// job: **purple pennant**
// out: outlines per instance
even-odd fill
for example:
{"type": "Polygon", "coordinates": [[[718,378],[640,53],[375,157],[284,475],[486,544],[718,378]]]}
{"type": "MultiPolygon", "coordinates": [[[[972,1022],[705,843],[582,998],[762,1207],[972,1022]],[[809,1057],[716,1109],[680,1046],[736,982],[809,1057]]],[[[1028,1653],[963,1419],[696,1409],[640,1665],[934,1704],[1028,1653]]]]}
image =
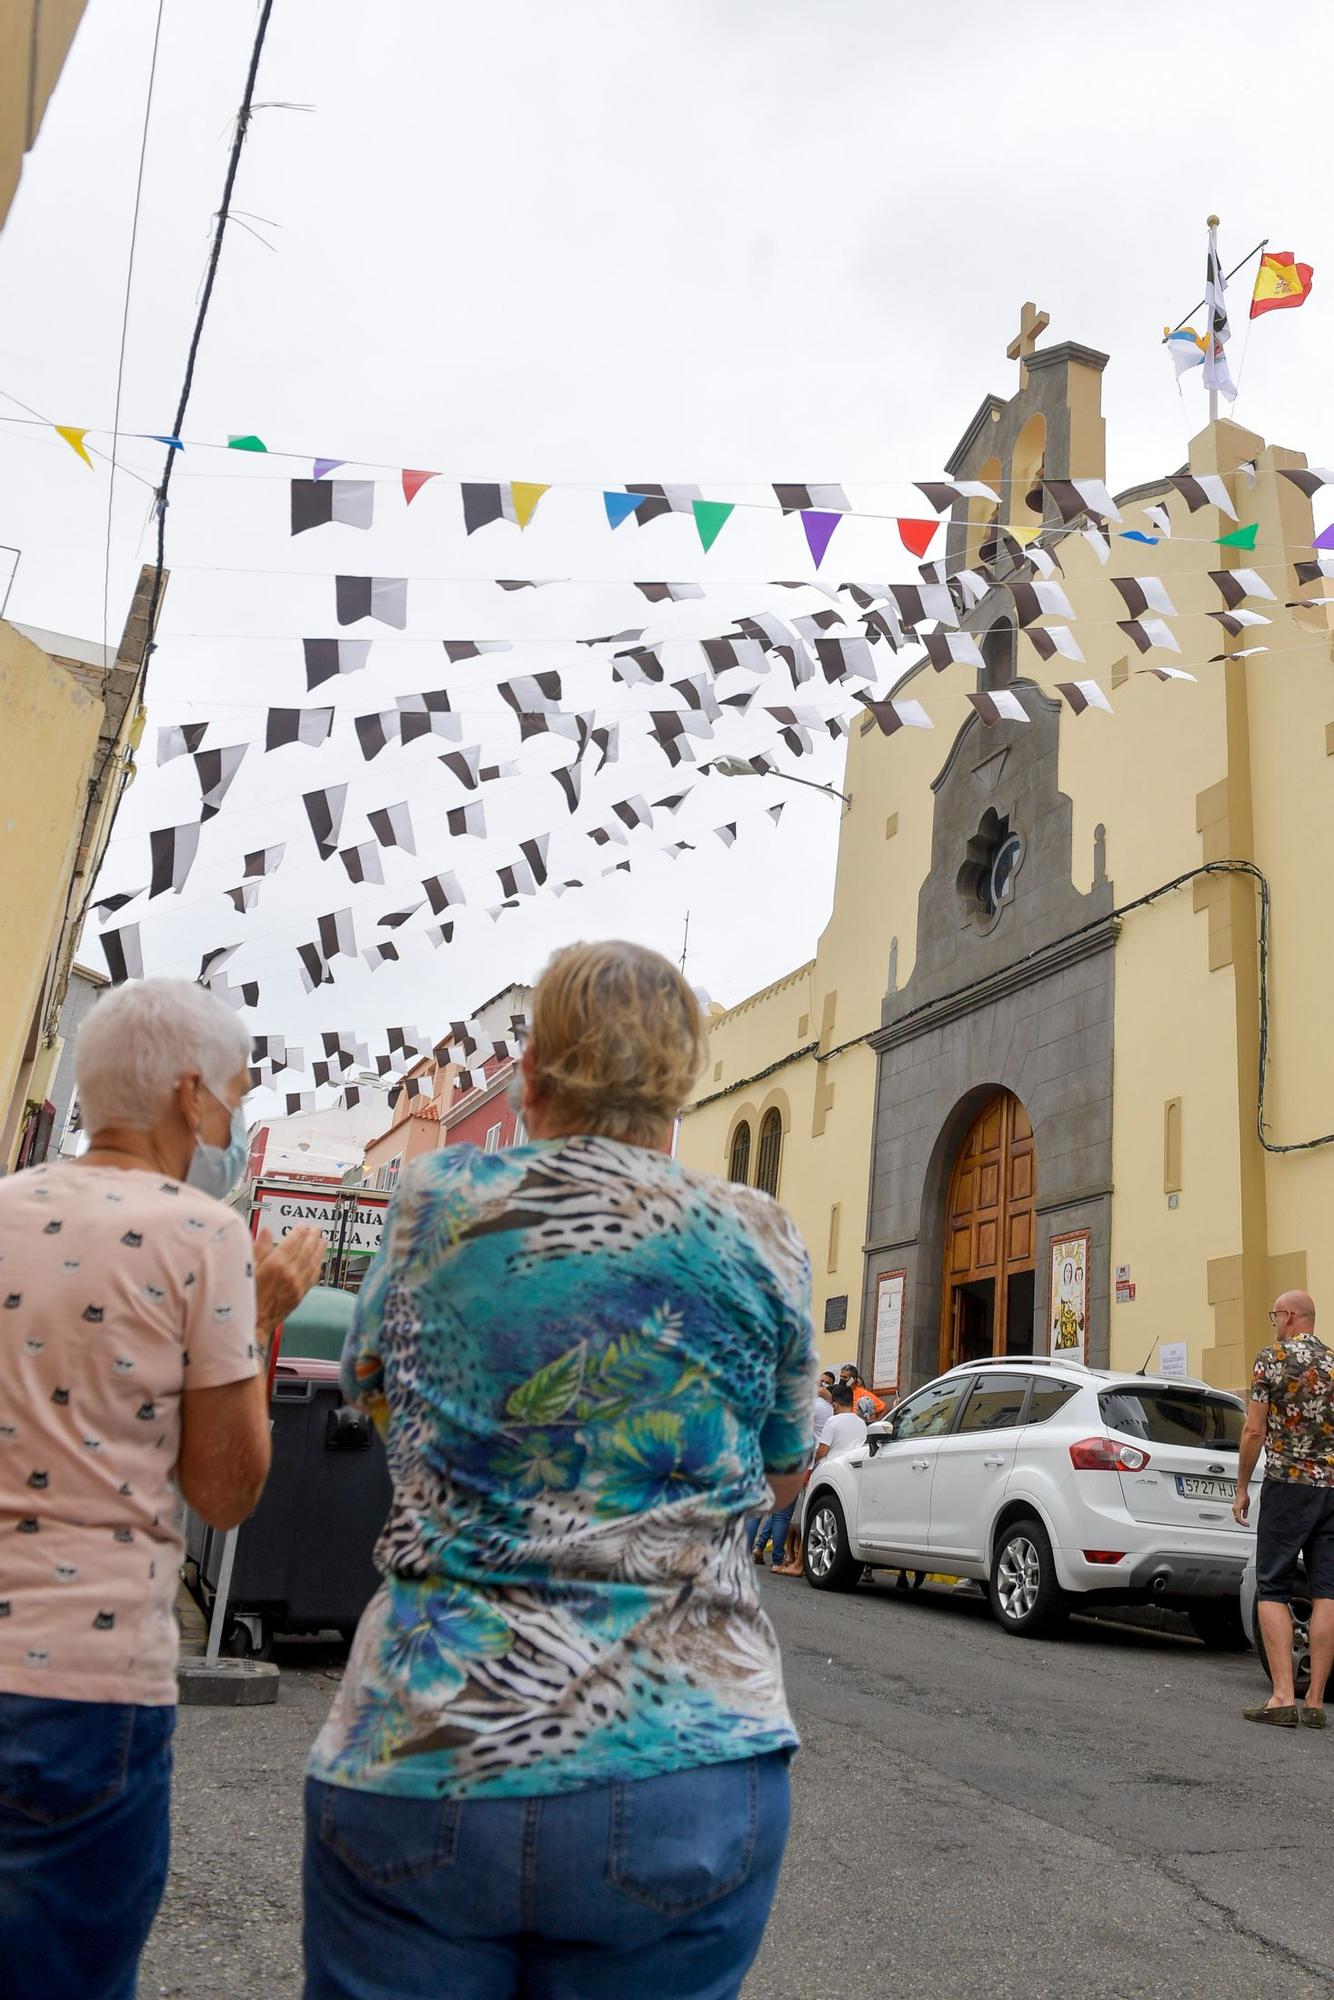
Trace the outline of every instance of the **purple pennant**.
{"type": "Polygon", "coordinates": [[[1330,523],[1314,540],[1312,546],[1317,549],[1328,550],[1334,549],[1334,523],[1330,523]]]}
{"type": "Polygon", "coordinates": [[[313,463],[313,478],[317,481],[330,472],[346,464],[346,461],[329,458],[316,458],[313,463]]]}
{"type": "Polygon", "coordinates": [[[813,510],[801,510],[801,518],[809,549],[816,568],[819,568],[832,536],[842,517],[839,513],[813,510]]]}

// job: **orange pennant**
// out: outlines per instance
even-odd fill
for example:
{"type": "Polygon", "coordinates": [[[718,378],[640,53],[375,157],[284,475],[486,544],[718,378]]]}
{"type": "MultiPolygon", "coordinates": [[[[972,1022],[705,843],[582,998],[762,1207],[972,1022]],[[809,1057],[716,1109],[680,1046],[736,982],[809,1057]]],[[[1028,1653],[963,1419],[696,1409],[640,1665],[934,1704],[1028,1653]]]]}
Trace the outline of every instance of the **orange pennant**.
{"type": "Polygon", "coordinates": [[[924,557],[938,529],[939,521],[899,517],[898,528],[902,542],[909,553],[919,558],[924,557]]]}

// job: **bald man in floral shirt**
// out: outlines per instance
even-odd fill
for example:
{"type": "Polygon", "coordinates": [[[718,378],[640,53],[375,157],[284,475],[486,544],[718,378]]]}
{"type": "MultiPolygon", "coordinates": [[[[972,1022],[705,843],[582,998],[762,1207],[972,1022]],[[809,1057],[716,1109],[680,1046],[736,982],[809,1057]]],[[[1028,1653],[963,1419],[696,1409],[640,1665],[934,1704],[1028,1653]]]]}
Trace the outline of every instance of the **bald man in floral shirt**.
{"type": "Polygon", "coordinates": [[[1250,1482],[1262,1447],[1267,1455],[1257,1532],[1257,1599],[1260,1628],[1274,1688],[1268,1704],[1244,1710],[1248,1720],[1284,1727],[1325,1727],[1324,1694],[1334,1656],[1334,1354],[1315,1334],[1315,1303],[1305,1291],[1291,1291],[1279,1296],[1269,1315],[1275,1338],[1256,1358],[1240,1452],[1234,1515],[1241,1524],[1248,1520],[1250,1482]],[[1310,1683],[1302,1708],[1295,1704],[1292,1619],[1288,1603],[1295,1589],[1298,1556],[1304,1557],[1312,1602],[1310,1683]]]}

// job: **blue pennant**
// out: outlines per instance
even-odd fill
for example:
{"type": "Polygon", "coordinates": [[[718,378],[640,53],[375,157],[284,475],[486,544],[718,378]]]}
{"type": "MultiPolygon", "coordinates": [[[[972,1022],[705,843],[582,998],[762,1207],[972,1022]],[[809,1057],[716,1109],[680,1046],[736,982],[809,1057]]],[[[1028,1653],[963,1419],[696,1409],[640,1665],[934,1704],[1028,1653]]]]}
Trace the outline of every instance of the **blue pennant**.
{"type": "Polygon", "coordinates": [[[615,491],[604,491],[603,499],[609,525],[613,530],[638,509],[646,496],[615,491]]]}

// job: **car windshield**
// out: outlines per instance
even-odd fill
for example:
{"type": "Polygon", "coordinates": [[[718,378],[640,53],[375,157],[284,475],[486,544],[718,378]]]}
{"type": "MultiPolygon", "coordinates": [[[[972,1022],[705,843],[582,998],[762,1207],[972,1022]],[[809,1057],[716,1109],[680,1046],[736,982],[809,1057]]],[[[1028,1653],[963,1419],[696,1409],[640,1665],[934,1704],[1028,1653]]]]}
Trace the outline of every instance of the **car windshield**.
{"type": "Polygon", "coordinates": [[[1201,1390],[1145,1384],[1108,1389],[1099,1395],[1100,1412],[1108,1428],[1152,1443],[1236,1451],[1239,1445],[1245,1413],[1231,1398],[1201,1390]]]}

